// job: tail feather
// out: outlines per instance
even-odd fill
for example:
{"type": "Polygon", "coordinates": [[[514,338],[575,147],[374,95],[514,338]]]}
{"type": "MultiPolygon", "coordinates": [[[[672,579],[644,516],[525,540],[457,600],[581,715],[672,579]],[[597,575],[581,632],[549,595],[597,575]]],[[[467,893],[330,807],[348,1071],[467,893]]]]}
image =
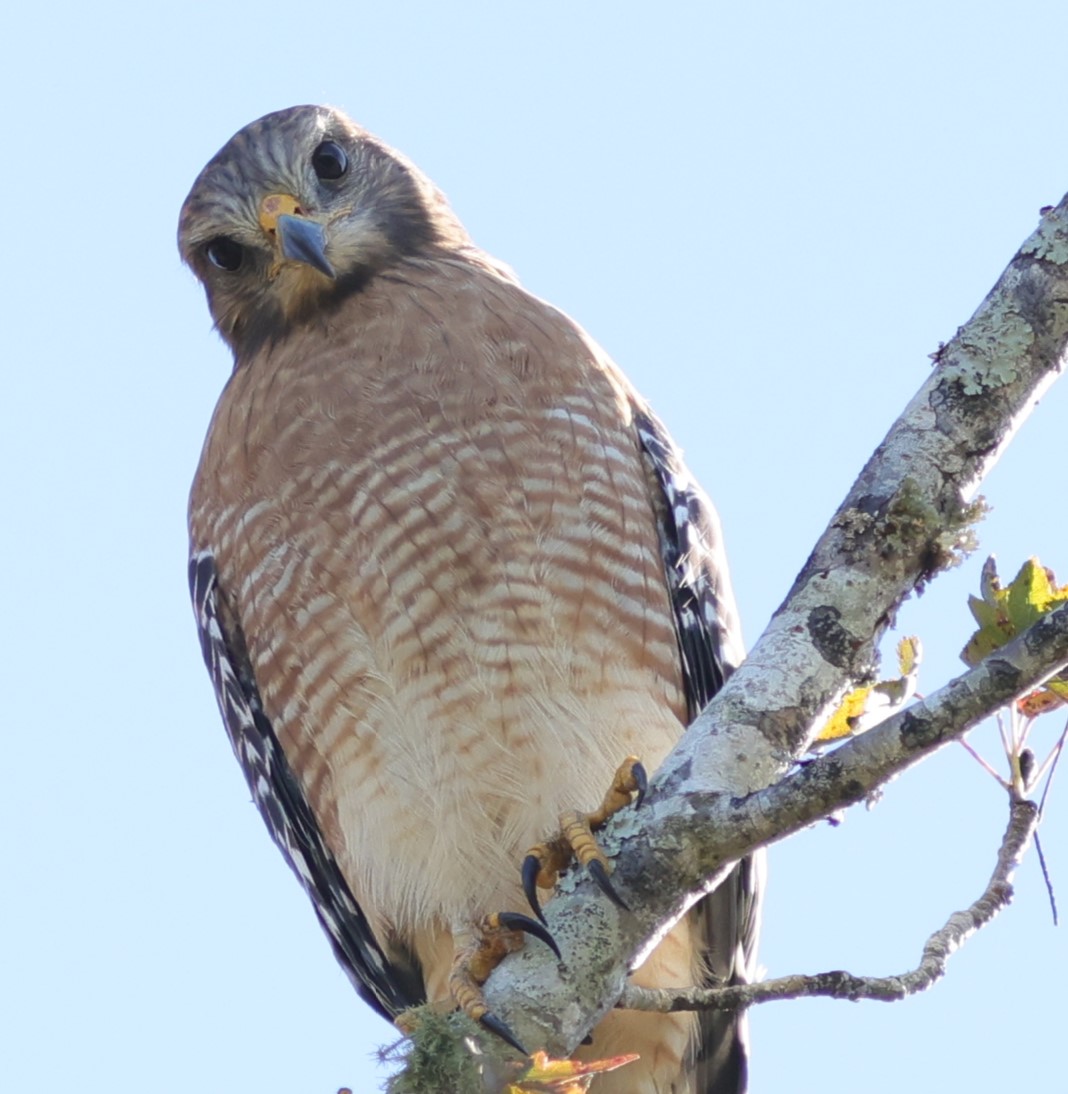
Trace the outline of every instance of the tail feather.
{"type": "MultiPolygon", "coordinates": [[[[708,987],[749,983],[756,975],[761,906],[765,879],[765,856],[762,850],[740,862],[715,891],[698,904],[692,913],[702,937],[708,987]]],[[[698,1039],[693,1060],[693,1094],[746,1094],[748,1087],[748,1024],[746,1015],[709,1010],[700,1014],[698,1039]]]]}

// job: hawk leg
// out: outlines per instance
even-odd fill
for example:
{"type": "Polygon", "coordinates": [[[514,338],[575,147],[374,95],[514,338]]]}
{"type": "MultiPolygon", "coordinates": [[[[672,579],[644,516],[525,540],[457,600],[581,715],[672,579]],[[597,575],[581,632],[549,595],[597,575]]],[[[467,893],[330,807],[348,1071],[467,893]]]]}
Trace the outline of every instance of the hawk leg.
{"type": "Polygon", "coordinates": [[[523,934],[530,934],[546,943],[553,951],[558,960],[562,959],[560,950],[547,929],[525,915],[504,912],[488,915],[480,922],[468,944],[458,946],[449,977],[449,990],[455,1004],[472,1019],[501,1038],[524,1055],[530,1055],[504,1022],[490,1012],[484,1000],[481,987],[495,967],[510,953],[519,949],[523,943],[523,934]]]}
{"type": "Polygon", "coordinates": [[[560,833],[553,839],[532,848],[525,857],[522,869],[524,891],[532,909],[542,923],[546,922],[539,903],[537,888],[551,889],[555,886],[559,875],[575,859],[586,870],[609,899],[624,910],[630,910],[610,882],[608,875],[610,867],[607,858],[592,833],[605,825],[609,818],[634,800],[636,805],[642,804],[648,783],[646,770],[637,757],[629,756],[621,763],[599,809],[586,815],[572,810],[560,816],[560,833]]]}

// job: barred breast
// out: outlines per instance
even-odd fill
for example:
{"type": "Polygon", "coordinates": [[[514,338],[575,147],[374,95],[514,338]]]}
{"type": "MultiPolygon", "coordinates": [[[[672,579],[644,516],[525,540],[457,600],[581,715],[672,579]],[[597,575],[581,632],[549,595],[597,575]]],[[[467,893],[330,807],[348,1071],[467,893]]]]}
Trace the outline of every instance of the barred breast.
{"type": "Polygon", "coordinates": [[[242,622],[267,713],[358,902],[382,936],[404,937],[429,920],[450,924],[505,907],[522,908],[517,865],[526,849],[553,828],[561,809],[596,806],[622,756],[635,751],[654,768],[676,739],[686,715],[678,652],[651,504],[631,417],[636,397],[609,360],[570,320],[492,271],[459,260],[409,261],[237,370],[220,401],[194,484],[190,516],[193,539],[215,548],[222,589],[242,622]]]}

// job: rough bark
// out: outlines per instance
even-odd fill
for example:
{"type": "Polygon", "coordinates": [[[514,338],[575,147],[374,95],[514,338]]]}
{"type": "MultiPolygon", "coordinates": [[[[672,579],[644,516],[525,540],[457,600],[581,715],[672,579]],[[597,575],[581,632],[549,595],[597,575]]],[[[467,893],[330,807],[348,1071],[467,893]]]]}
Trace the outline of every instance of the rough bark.
{"type": "Polygon", "coordinates": [[[657,1012],[673,1012],[685,1010],[732,1010],[766,1002],[818,996],[856,1001],[863,999],[892,1002],[926,990],[945,974],[948,959],[970,936],[989,923],[1013,898],[1012,878],[1034,835],[1040,819],[1040,807],[1028,800],[1015,800],[1011,803],[1009,823],[997,855],[996,866],[982,894],[966,909],[953,913],[942,927],[926,940],[919,964],[913,969],[890,977],[858,976],[841,970],[812,975],[791,975],[751,984],[712,989],[645,989],[630,984],[625,988],[619,1004],[624,1007],[657,1012]]]}
{"type": "Polygon", "coordinates": [[[896,771],[922,757],[1068,660],[1056,642],[1067,621],[1058,614],[1047,622],[1046,662],[1026,668],[1004,652],[938,693],[949,723],[925,717],[923,704],[799,771],[789,771],[845,690],[873,673],[878,644],[904,597],[930,580],[971,546],[971,526],[981,511],[974,492],[1030,411],[1061,370],[1068,341],[1068,197],[1044,216],[971,320],[935,354],[933,371],[866,465],[747,660],[689,730],[654,778],[648,802],[640,811],[626,810],[609,826],[603,842],[616,856],[614,883],[632,910],[619,911],[586,879],[571,877],[548,908],[549,924],[566,957],[559,967],[543,946],[529,945],[502,965],[485,985],[487,1002],[528,1046],[568,1053],[621,995],[628,970],[692,903],[716,884],[726,867],[752,847],[772,841],[842,805],[861,800],[896,771]]]}

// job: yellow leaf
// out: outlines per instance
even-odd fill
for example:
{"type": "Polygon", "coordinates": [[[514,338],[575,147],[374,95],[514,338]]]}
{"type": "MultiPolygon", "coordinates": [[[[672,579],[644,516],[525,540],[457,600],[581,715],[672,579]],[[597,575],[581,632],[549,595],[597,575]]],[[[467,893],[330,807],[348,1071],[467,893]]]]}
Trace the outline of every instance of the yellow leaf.
{"type": "Polygon", "coordinates": [[[1006,591],[1008,616],[1015,633],[1020,633],[1039,619],[1048,609],[1054,595],[1049,576],[1035,557],[1026,562],[1006,591]]]}
{"type": "Polygon", "coordinates": [[[1068,703],[1068,680],[1063,676],[1057,676],[1046,681],[1044,687],[1058,697],[1062,703],[1068,703]]]}
{"type": "Polygon", "coordinates": [[[583,1094],[597,1075],[621,1067],[638,1059],[637,1055],[622,1055],[588,1063],[571,1060],[551,1060],[544,1051],[538,1051],[532,1055],[530,1068],[514,1082],[505,1088],[504,1094],[583,1094]]]}
{"type": "MultiPolygon", "coordinates": [[[[1053,573],[1042,566],[1036,557],[1027,560],[1011,583],[1003,588],[998,577],[995,562],[992,556],[984,565],[981,582],[982,598],[969,597],[969,607],[978,625],[961,654],[962,660],[973,666],[1025,630],[1058,604],[1068,601],[1068,586],[1057,587],[1053,573]]],[[[1046,682],[1045,686],[1018,701],[1018,709],[1027,717],[1035,717],[1068,702],[1068,680],[1058,677],[1046,682]]]]}
{"type": "Polygon", "coordinates": [[[813,742],[811,747],[815,748],[865,732],[879,723],[910,700],[915,692],[919,666],[922,660],[922,645],[917,637],[908,636],[901,639],[897,646],[898,667],[901,674],[899,678],[880,681],[874,685],[860,687],[848,692],[813,742]]]}
{"type": "Polygon", "coordinates": [[[974,618],[980,628],[997,626],[1000,613],[995,603],[970,595],[968,603],[974,618]]]}
{"type": "Polygon", "coordinates": [[[922,647],[918,638],[914,636],[906,636],[901,639],[896,648],[899,670],[903,677],[911,677],[917,672],[922,658],[922,647]]]}
{"type": "Polygon", "coordinates": [[[854,723],[863,713],[868,699],[872,692],[872,687],[868,686],[855,689],[847,693],[834,713],[817,736],[814,743],[824,743],[843,739],[854,735],[854,723]]]}

